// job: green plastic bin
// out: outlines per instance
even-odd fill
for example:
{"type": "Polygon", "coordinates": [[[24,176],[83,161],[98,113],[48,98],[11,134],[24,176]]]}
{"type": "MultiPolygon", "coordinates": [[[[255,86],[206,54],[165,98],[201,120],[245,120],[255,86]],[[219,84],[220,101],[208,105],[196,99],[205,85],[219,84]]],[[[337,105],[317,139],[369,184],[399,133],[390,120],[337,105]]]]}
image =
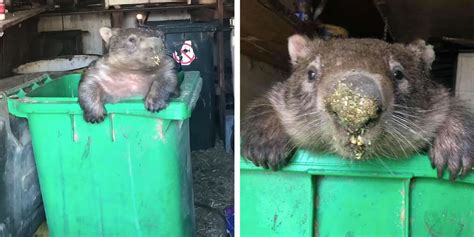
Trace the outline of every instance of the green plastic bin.
{"type": "Polygon", "coordinates": [[[300,149],[295,155],[290,165],[278,172],[267,171],[241,159],[241,179],[240,184],[241,236],[269,237],[274,236],[288,237],[295,236],[301,237],[310,236],[344,236],[348,237],[367,236],[417,236],[445,236],[474,237],[474,174],[454,182],[448,181],[447,173],[443,179],[436,179],[436,172],[432,170],[427,156],[419,155],[406,160],[387,160],[355,161],[346,160],[330,155],[318,155],[300,149]]]}
{"type": "Polygon", "coordinates": [[[188,121],[199,94],[202,81],[198,72],[186,72],[181,87],[181,96],[170,103],[167,108],[157,113],[145,111],[143,99],[133,99],[115,104],[105,104],[108,115],[103,123],[97,124],[86,123],[82,116],[82,111],[77,102],[77,89],[81,74],[72,74],[53,80],[46,76],[37,79],[10,91],[8,105],[11,115],[28,118],[49,231],[50,237],[143,236],[192,236],[194,232],[194,219],[188,121]]]}

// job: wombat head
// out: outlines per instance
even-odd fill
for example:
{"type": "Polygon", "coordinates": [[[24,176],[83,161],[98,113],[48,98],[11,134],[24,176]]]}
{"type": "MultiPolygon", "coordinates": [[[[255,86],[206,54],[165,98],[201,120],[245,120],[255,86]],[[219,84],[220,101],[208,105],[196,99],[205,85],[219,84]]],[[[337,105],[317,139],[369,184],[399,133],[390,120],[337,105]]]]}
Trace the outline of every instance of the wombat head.
{"type": "Polygon", "coordinates": [[[165,46],[163,40],[163,35],[160,31],[152,29],[138,28],[116,29],[111,29],[106,27],[100,28],[100,33],[108,49],[109,62],[123,68],[134,70],[140,70],[158,67],[161,59],[165,56],[165,46]]]}
{"type": "Polygon", "coordinates": [[[374,39],[337,39],[326,41],[316,39],[312,40],[300,35],[295,35],[289,38],[289,52],[294,71],[288,81],[288,89],[284,98],[285,104],[280,107],[282,119],[287,131],[297,145],[314,149],[318,148],[337,153],[345,157],[358,159],[376,156],[401,157],[416,152],[425,144],[431,130],[425,127],[422,109],[428,110],[433,103],[431,93],[437,88],[429,79],[429,71],[434,58],[433,46],[426,45],[424,41],[416,41],[408,45],[396,44],[389,44],[383,41],[374,39]]]}

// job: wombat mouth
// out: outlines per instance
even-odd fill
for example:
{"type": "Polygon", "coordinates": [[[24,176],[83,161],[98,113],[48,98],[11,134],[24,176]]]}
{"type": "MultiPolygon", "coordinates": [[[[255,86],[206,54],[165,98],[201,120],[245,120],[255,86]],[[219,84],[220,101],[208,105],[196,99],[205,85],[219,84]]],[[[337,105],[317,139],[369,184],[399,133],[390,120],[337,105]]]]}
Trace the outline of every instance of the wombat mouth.
{"type": "Polygon", "coordinates": [[[160,59],[158,55],[156,55],[152,57],[152,59],[156,66],[158,66],[160,63],[160,59]]]}
{"type": "Polygon", "coordinates": [[[367,131],[364,129],[362,129],[358,131],[358,132],[350,134],[350,138],[348,143],[346,145],[352,152],[353,158],[360,160],[365,154],[368,147],[372,145],[370,139],[365,138],[363,134],[367,131]]]}

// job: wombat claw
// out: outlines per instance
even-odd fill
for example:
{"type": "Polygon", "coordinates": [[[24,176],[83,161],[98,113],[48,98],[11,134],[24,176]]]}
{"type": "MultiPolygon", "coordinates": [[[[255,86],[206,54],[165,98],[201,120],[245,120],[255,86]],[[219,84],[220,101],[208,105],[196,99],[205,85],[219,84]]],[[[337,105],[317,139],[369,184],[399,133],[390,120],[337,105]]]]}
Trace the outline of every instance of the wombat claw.
{"type": "Polygon", "coordinates": [[[84,118],[86,122],[91,123],[100,123],[105,120],[106,114],[105,112],[101,113],[95,113],[85,112],[84,114],[84,118]]]}
{"type": "Polygon", "coordinates": [[[257,166],[258,166],[275,171],[279,170],[286,165],[289,161],[290,154],[284,146],[270,145],[249,145],[245,144],[243,148],[243,153],[245,157],[257,166]]]}
{"type": "Polygon", "coordinates": [[[165,108],[168,104],[168,102],[164,99],[157,96],[152,96],[148,95],[145,99],[145,106],[148,111],[153,112],[157,112],[165,108]]]}
{"type": "Polygon", "coordinates": [[[450,175],[450,180],[455,180],[458,176],[463,177],[472,171],[474,165],[474,161],[473,154],[468,151],[462,150],[458,150],[447,147],[434,146],[430,150],[429,154],[432,168],[437,170],[437,175],[439,178],[442,177],[444,170],[447,165],[450,175]]]}

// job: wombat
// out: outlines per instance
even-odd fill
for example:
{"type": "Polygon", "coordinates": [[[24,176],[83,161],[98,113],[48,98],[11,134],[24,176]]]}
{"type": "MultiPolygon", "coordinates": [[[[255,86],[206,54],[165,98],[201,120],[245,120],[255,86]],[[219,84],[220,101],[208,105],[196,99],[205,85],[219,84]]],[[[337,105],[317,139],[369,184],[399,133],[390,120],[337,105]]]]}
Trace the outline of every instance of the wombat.
{"type": "Polygon", "coordinates": [[[166,55],[162,32],[153,29],[143,28],[113,29],[104,27],[99,30],[101,35],[106,44],[108,51],[104,56],[86,70],[80,81],[78,91],[79,103],[84,112],[84,118],[87,122],[96,123],[100,123],[105,119],[106,113],[103,103],[115,103],[123,99],[135,96],[139,96],[144,97],[145,108],[152,112],[156,112],[166,107],[170,99],[179,95],[177,74],[174,69],[174,63],[172,59],[166,55]]]}
{"type": "Polygon", "coordinates": [[[449,168],[451,180],[471,172],[474,162],[474,117],[462,102],[451,96],[448,89],[430,80],[431,65],[435,58],[433,47],[419,39],[409,44],[391,44],[375,39],[335,39],[326,41],[295,35],[289,38],[288,47],[293,70],[288,80],[274,85],[265,95],[258,99],[250,106],[242,123],[242,143],[243,155],[257,165],[275,170],[282,168],[289,161],[292,152],[296,147],[324,153],[334,153],[349,159],[370,159],[376,157],[403,158],[429,149],[429,154],[433,168],[437,168],[438,177],[442,175],[445,167],[449,168]]]}

